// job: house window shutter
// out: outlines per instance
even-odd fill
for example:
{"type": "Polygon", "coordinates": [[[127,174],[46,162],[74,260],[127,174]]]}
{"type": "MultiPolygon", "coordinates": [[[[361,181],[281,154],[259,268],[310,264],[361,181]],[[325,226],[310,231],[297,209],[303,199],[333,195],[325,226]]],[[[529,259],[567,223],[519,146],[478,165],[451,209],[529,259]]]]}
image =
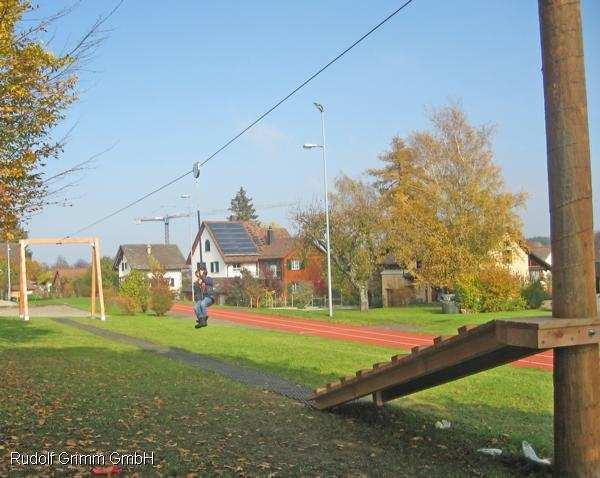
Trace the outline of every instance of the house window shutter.
{"type": "Polygon", "coordinates": [[[300,261],[300,267],[301,271],[303,269],[305,269],[305,261],[300,261]]]}
{"type": "Polygon", "coordinates": [[[290,270],[292,269],[292,262],[291,260],[287,260],[287,269],[290,270]]]}
{"type": "Polygon", "coordinates": [[[218,260],[216,263],[215,261],[215,273],[219,273],[220,262],[219,264],[218,260]]]}

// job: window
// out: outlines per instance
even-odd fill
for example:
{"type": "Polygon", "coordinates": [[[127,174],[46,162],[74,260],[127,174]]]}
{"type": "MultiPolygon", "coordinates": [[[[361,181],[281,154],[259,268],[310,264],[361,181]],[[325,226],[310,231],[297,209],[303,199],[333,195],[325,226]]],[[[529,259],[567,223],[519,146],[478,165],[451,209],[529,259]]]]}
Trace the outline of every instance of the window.
{"type": "Polygon", "coordinates": [[[174,278],[168,278],[170,287],[175,287],[175,283],[174,278]]]}
{"type": "Polygon", "coordinates": [[[302,264],[300,260],[296,259],[294,259],[289,261],[289,269],[293,271],[297,271],[301,269],[302,268],[302,264]]]}
{"type": "Polygon", "coordinates": [[[205,252],[210,252],[211,249],[210,242],[207,238],[207,240],[205,240],[204,247],[205,252]]]}
{"type": "Polygon", "coordinates": [[[213,273],[219,273],[219,261],[215,261],[210,263],[210,272],[213,273]]]}
{"type": "Polygon", "coordinates": [[[270,264],[268,267],[269,270],[272,276],[276,278],[279,277],[279,272],[277,264],[270,264]]]}
{"type": "Polygon", "coordinates": [[[233,262],[232,267],[234,271],[239,271],[241,268],[241,264],[239,263],[234,263],[233,262]]]}
{"type": "Polygon", "coordinates": [[[124,273],[125,269],[125,264],[123,261],[121,264],[121,271],[123,271],[124,273]]]}

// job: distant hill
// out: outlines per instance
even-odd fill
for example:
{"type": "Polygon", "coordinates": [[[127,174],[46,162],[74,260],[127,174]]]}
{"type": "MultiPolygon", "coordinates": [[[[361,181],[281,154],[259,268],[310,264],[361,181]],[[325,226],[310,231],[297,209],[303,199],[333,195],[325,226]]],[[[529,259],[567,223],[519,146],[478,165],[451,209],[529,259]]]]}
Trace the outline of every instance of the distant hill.
{"type": "Polygon", "coordinates": [[[544,236],[535,236],[533,237],[527,238],[527,241],[533,242],[535,243],[536,242],[546,246],[549,246],[551,242],[550,237],[544,236]]]}

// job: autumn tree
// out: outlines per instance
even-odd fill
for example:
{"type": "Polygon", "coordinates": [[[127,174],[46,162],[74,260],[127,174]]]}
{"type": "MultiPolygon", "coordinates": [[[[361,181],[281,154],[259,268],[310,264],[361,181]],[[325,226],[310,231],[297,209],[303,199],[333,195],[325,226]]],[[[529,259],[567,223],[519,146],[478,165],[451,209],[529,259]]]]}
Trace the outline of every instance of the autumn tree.
{"type": "Polygon", "coordinates": [[[53,129],[64,119],[67,110],[77,99],[77,71],[90,57],[102,36],[100,28],[107,17],[101,18],[78,40],[62,53],[56,53],[48,46],[52,39],[47,33],[56,21],[71,12],[72,6],[46,18],[35,19],[37,7],[27,0],[2,0],[0,11],[0,240],[14,240],[20,227],[29,215],[43,207],[51,194],[62,190],[64,185],[52,190],[51,185],[77,167],[70,169],[51,178],[43,178],[44,167],[49,160],[56,157],[62,152],[65,140],[53,137],[53,129]]]}
{"type": "MultiPolygon", "coordinates": [[[[379,195],[377,190],[365,181],[353,179],[343,174],[336,179],[333,190],[329,195],[330,211],[330,229],[332,268],[336,282],[342,288],[347,287],[359,294],[361,312],[369,309],[368,286],[370,281],[377,269],[384,252],[384,233],[382,220],[379,210],[379,195]]],[[[321,204],[316,203],[308,207],[301,208],[294,212],[294,217],[300,236],[306,248],[317,247],[326,252],[325,213],[321,204]]]]}
{"type": "Polygon", "coordinates": [[[476,274],[483,265],[492,261],[492,253],[506,241],[520,239],[521,222],[517,212],[524,205],[525,195],[512,193],[506,188],[500,168],[494,163],[492,140],[494,129],[488,125],[472,126],[458,104],[433,110],[430,117],[431,130],[413,132],[406,141],[396,136],[392,141],[390,149],[379,157],[384,166],[371,171],[382,194],[382,206],[387,212],[385,219],[388,240],[387,244],[393,254],[419,282],[451,289],[461,274],[476,274]]]}
{"type": "Polygon", "coordinates": [[[229,210],[232,214],[228,217],[230,221],[254,221],[258,219],[258,216],[253,205],[252,200],[247,194],[244,188],[242,186],[231,200],[229,210]]]}

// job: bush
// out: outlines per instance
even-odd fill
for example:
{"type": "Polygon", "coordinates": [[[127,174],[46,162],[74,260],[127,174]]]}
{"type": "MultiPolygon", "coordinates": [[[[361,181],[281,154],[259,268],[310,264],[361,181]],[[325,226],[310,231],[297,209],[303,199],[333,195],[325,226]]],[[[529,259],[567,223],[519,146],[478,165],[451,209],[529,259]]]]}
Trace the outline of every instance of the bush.
{"type": "Polygon", "coordinates": [[[151,309],[155,312],[157,316],[162,316],[172,308],[173,302],[173,295],[171,291],[168,286],[158,286],[156,287],[151,287],[150,298],[150,303],[151,309]]]}
{"type": "Polygon", "coordinates": [[[296,285],[291,284],[289,285],[288,292],[291,297],[293,297],[293,305],[298,308],[303,309],[311,303],[314,293],[314,285],[310,282],[305,281],[294,284],[296,285]]]}
{"type": "Polygon", "coordinates": [[[522,281],[507,269],[497,266],[484,269],[476,276],[468,276],[461,278],[455,286],[456,299],[462,309],[477,312],[489,312],[521,310],[526,307],[526,302],[521,293],[522,281]]]}
{"type": "Polygon", "coordinates": [[[164,268],[157,260],[152,257],[150,259],[151,270],[150,289],[150,306],[157,316],[163,316],[172,307],[173,301],[173,294],[170,289],[169,282],[164,276],[164,268]]]}
{"type": "Polygon", "coordinates": [[[140,310],[145,313],[148,307],[149,295],[149,282],[145,274],[137,270],[132,270],[122,283],[119,291],[120,295],[132,298],[135,302],[136,306],[136,310],[140,310]]]}
{"type": "Polygon", "coordinates": [[[543,284],[539,280],[531,283],[522,289],[521,293],[523,298],[526,302],[528,307],[532,309],[536,309],[540,308],[544,300],[551,299],[543,284]]]}
{"type": "Polygon", "coordinates": [[[138,304],[133,297],[121,295],[117,295],[112,298],[111,301],[115,305],[119,312],[125,315],[133,315],[137,312],[138,308],[138,304]]]}

